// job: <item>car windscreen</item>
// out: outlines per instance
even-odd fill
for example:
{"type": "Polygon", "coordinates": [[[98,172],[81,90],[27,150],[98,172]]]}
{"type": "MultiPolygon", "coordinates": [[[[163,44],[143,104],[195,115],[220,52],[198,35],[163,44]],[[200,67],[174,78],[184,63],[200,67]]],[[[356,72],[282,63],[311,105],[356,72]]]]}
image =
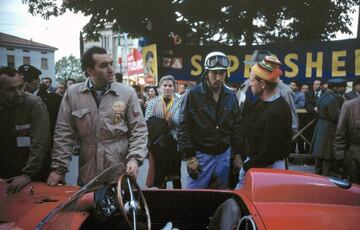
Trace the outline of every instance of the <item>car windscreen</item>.
{"type": "Polygon", "coordinates": [[[70,224],[74,221],[72,221],[83,207],[81,202],[82,198],[86,196],[87,193],[94,191],[98,188],[103,185],[107,185],[116,182],[120,175],[124,174],[126,170],[125,164],[119,164],[108,168],[101,173],[84,186],[80,188],[80,190],[70,197],[68,201],[62,204],[54,209],[37,225],[36,229],[42,229],[45,227],[50,229],[55,228],[61,227],[62,229],[73,228],[70,224]],[[62,224],[61,226],[57,226],[58,224],[62,224]],[[69,223],[67,225],[63,223],[69,223]]]}

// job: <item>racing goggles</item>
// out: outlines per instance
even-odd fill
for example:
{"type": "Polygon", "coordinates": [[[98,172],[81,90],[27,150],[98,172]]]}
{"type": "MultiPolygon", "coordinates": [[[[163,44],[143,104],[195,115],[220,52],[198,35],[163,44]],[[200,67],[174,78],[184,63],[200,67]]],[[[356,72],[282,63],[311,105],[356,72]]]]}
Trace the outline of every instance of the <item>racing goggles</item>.
{"type": "Polygon", "coordinates": [[[206,69],[211,70],[223,69],[227,69],[228,68],[230,63],[228,58],[225,56],[212,56],[207,59],[205,65],[206,69]]]}

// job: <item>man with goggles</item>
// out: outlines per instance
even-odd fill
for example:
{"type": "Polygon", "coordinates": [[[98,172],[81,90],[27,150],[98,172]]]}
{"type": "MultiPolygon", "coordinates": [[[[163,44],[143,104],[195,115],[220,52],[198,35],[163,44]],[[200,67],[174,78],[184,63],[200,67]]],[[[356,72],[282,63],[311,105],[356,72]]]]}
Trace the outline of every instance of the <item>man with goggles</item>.
{"type": "Polygon", "coordinates": [[[231,90],[224,86],[228,67],[229,69],[229,61],[225,54],[221,52],[211,52],[205,57],[204,67],[205,71],[203,81],[191,89],[185,96],[180,115],[180,122],[178,132],[178,142],[180,151],[184,154],[187,160],[188,177],[186,187],[190,189],[205,188],[220,189],[224,189],[228,187],[228,174],[229,174],[231,150],[240,154],[238,140],[240,140],[239,104],[235,95],[231,90]]]}
{"type": "Polygon", "coordinates": [[[208,70],[214,70],[223,69],[225,70],[229,68],[229,63],[230,65],[229,59],[223,53],[219,52],[213,52],[209,54],[208,54],[205,60],[205,69],[208,70]]]}

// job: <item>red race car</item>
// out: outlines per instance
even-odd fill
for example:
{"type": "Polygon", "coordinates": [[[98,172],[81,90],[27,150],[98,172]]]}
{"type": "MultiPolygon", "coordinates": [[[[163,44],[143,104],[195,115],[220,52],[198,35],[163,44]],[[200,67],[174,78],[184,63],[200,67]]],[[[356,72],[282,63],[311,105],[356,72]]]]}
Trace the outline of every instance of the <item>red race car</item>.
{"type": "Polygon", "coordinates": [[[0,182],[0,229],[152,229],[300,229],[359,229],[360,211],[360,186],[329,178],[300,172],[269,169],[251,169],[247,174],[244,187],[239,190],[141,190],[134,180],[123,175],[125,169],[121,164],[107,169],[82,188],[74,186],[64,186],[50,187],[43,183],[34,182],[29,184],[18,193],[13,195],[7,195],[5,191],[7,186],[6,182],[0,182]]]}

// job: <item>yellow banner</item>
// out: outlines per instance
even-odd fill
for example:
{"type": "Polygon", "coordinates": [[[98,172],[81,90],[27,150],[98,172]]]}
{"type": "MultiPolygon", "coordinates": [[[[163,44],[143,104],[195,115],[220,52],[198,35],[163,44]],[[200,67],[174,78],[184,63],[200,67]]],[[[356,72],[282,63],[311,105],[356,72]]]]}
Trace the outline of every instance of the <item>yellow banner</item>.
{"type": "Polygon", "coordinates": [[[146,85],[157,85],[158,81],[157,56],[157,51],[156,44],[151,44],[153,45],[149,45],[142,48],[142,52],[144,67],[144,80],[146,85]]]}

